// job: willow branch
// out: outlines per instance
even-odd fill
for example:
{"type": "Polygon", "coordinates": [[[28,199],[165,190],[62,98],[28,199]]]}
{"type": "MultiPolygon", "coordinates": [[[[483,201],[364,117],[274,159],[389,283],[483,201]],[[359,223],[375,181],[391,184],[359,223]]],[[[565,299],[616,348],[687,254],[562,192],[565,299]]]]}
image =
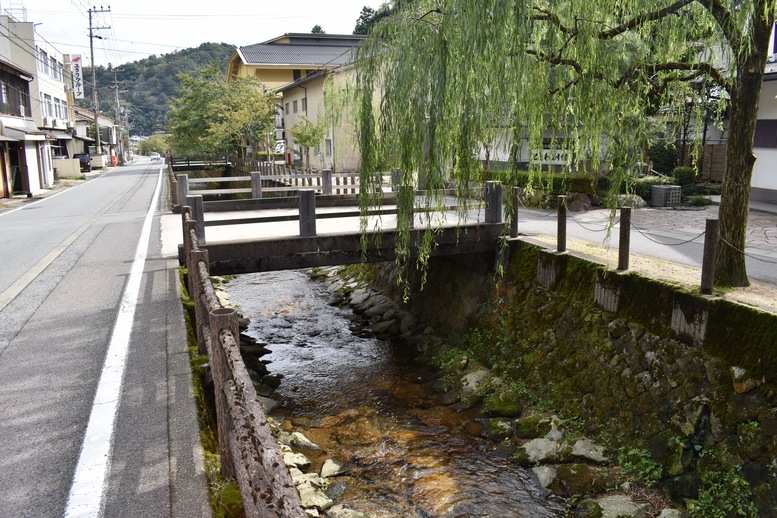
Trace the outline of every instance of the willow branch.
{"type": "Polygon", "coordinates": [[[721,0],[695,0],[713,16],[734,53],[737,54],[741,51],[742,37],[741,32],[732,19],[731,13],[723,4],[721,0]]]}
{"type": "Polygon", "coordinates": [[[548,10],[536,5],[532,8],[539,13],[531,16],[531,20],[547,21],[557,28],[563,33],[567,33],[577,32],[571,28],[564,25],[561,21],[558,15],[548,10]]]}
{"type": "MultiPolygon", "coordinates": [[[[661,19],[665,17],[678,12],[683,8],[690,4],[700,0],[679,0],[674,3],[662,9],[636,17],[620,25],[599,33],[598,38],[604,40],[610,39],[641,26],[649,22],[661,19]]],[[[701,0],[702,6],[704,0],[701,0]]]]}
{"type": "Polygon", "coordinates": [[[583,74],[583,67],[577,61],[570,59],[562,58],[559,56],[551,56],[541,51],[529,49],[527,49],[526,53],[535,57],[539,60],[547,62],[553,65],[563,65],[572,67],[578,74],[583,74]]]}

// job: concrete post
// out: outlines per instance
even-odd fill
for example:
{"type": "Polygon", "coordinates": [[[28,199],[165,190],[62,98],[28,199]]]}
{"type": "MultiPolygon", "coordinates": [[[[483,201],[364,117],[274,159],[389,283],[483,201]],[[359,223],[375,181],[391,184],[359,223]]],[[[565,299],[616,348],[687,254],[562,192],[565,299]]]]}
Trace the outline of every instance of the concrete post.
{"type": "Polygon", "coordinates": [[[299,191],[299,213],[300,235],[303,236],[316,236],[316,216],[315,191],[306,189],[299,191]]]}
{"type": "Polygon", "coordinates": [[[502,223],[502,205],[501,203],[503,188],[500,182],[488,181],[486,184],[486,191],[485,196],[486,204],[485,217],[486,223],[502,223]]]}
{"type": "Polygon", "coordinates": [[[511,232],[510,234],[512,238],[518,237],[518,217],[519,213],[518,209],[520,204],[520,201],[522,190],[520,187],[513,187],[513,198],[512,202],[513,206],[513,212],[511,220],[511,232]]]}
{"type": "Polygon", "coordinates": [[[252,199],[261,199],[262,195],[261,176],[262,176],[261,172],[251,172],[251,179],[252,199]]]}
{"type": "Polygon", "coordinates": [[[628,270],[629,266],[630,245],[631,207],[622,207],[620,213],[619,252],[619,257],[617,270],[622,271],[628,270]]]}
{"type": "Polygon", "coordinates": [[[700,291],[703,294],[709,295],[713,294],[715,269],[716,255],[719,237],[719,221],[716,219],[707,219],[706,221],[702,268],[702,273],[700,291]]]}
{"type": "Polygon", "coordinates": [[[333,173],[331,169],[325,169],[321,171],[322,185],[322,193],[325,195],[332,195],[332,177],[333,173]]]}
{"type": "Polygon", "coordinates": [[[219,449],[221,456],[221,475],[226,478],[235,478],[235,472],[233,456],[230,447],[230,440],[229,435],[232,430],[227,400],[224,391],[225,382],[231,378],[223,349],[221,337],[222,332],[232,332],[235,340],[239,340],[237,316],[234,308],[219,308],[209,312],[209,324],[211,335],[211,354],[209,359],[212,367],[217,418],[219,449]]]}
{"type": "Polygon", "coordinates": [[[567,214],[566,209],[566,196],[558,196],[557,237],[557,252],[562,253],[566,251],[566,218],[567,214]]]}
{"type": "Polygon", "coordinates": [[[187,205],[191,206],[192,212],[192,217],[197,223],[197,235],[201,245],[205,244],[204,208],[202,195],[188,195],[186,198],[187,205]]]}
{"type": "Polygon", "coordinates": [[[188,175],[184,174],[180,174],[176,176],[178,184],[178,200],[180,204],[184,204],[186,199],[189,194],[188,175]]]}

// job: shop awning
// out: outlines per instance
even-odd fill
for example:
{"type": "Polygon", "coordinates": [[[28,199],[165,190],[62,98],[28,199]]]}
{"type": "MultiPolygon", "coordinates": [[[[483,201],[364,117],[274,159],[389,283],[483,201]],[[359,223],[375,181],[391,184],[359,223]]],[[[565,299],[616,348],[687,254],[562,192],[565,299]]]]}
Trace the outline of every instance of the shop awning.
{"type": "Polygon", "coordinates": [[[86,142],[94,142],[94,139],[89,137],[77,135],[73,136],[78,140],[80,140],[86,142]]]}
{"type": "Polygon", "coordinates": [[[52,130],[47,132],[47,138],[51,140],[72,140],[73,136],[71,134],[60,131],[52,130]]]}
{"type": "Polygon", "coordinates": [[[40,132],[36,132],[34,133],[23,130],[17,128],[5,127],[3,131],[4,136],[19,141],[42,141],[46,139],[44,133],[40,132]]]}

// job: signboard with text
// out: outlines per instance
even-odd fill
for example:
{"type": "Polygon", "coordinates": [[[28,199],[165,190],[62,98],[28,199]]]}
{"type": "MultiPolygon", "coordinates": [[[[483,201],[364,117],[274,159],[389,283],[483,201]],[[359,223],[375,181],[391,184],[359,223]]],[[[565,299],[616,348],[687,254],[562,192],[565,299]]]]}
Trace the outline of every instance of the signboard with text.
{"type": "Polygon", "coordinates": [[[73,55],[71,59],[72,79],[72,86],[75,99],[84,99],[84,86],[82,64],[81,55],[73,55]]]}

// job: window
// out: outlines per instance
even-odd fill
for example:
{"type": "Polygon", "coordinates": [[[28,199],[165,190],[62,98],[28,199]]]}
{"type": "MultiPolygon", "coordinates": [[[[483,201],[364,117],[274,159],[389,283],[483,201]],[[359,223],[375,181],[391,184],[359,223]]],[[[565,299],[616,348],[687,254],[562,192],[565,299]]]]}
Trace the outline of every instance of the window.
{"type": "Polygon", "coordinates": [[[300,79],[301,77],[301,71],[299,70],[293,70],[293,80],[295,81],[300,79]]]}
{"type": "Polygon", "coordinates": [[[8,92],[6,83],[2,83],[0,87],[0,91],[1,99],[3,104],[7,104],[8,102],[8,92]]]}
{"type": "Polygon", "coordinates": [[[293,113],[297,113],[298,111],[298,102],[299,101],[295,100],[293,102],[293,113]]]}
{"type": "Polygon", "coordinates": [[[288,115],[290,113],[289,108],[289,103],[287,103],[289,102],[285,103],[285,114],[288,115]]]}
{"type": "Polygon", "coordinates": [[[45,110],[43,110],[43,116],[48,117],[54,117],[54,112],[52,98],[49,94],[44,94],[44,104],[45,110]]]}
{"type": "Polygon", "coordinates": [[[307,113],[307,100],[308,99],[304,98],[302,100],[302,111],[306,113],[307,113]]]}
{"type": "Polygon", "coordinates": [[[56,58],[52,55],[50,58],[50,73],[53,78],[58,79],[58,67],[56,58]]]}
{"type": "Polygon", "coordinates": [[[42,71],[47,74],[49,74],[49,60],[47,52],[46,52],[42,50],[40,52],[40,59],[39,63],[40,63],[42,67],[42,71]]]}

